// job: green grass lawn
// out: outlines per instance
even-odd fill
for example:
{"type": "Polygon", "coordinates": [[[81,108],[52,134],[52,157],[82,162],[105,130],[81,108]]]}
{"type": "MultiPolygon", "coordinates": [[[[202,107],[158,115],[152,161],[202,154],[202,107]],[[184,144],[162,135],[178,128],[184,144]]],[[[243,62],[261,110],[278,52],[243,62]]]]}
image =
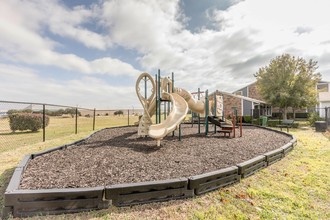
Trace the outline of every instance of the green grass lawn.
{"type": "MultiPolygon", "coordinates": [[[[42,129],[37,132],[25,131],[19,131],[13,132],[10,130],[8,118],[0,118],[0,152],[10,151],[16,148],[22,147],[26,147],[32,144],[35,144],[43,140],[43,133],[42,129]]],[[[46,140],[51,140],[59,138],[73,134],[75,134],[75,123],[76,119],[74,118],[50,117],[50,121],[48,126],[46,128],[46,132],[45,134],[46,140]]],[[[128,119],[127,115],[123,116],[97,116],[95,120],[95,129],[98,130],[106,127],[121,126],[128,125],[128,119]]],[[[78,117],[77,130],[78,133],[90,132],[93,131],[93,118],[82,117],[78,117]]],[[[138,116],[134,116],[130,115],[129,125],[132,125],[138,121],[138,116]]]]}
{"type": "MultiPolygon", "coordinates": [[[[38,217],[33,217],[28,219],[330,219],[330,149],[329,133],[317,133],[310,128],[306,129],[290,129],[290,133],[297,137],[298,143],[294,150],[282,160],[243,180],[239,183],[198,197],[182,200],[157,203],[121,208],[112,207],[104,210],[65,215],[38,217]]],[[[26,154],[61,145],[87,136],[92,131],[84,131],[76,135],[72,134],[61,138],[57,138],[28,146],[20,147],[0,153],[0,189],[1,193],[0,200],[0,205],[3,205],[3,194],[15,167],[23,157],[26,154]]]]}

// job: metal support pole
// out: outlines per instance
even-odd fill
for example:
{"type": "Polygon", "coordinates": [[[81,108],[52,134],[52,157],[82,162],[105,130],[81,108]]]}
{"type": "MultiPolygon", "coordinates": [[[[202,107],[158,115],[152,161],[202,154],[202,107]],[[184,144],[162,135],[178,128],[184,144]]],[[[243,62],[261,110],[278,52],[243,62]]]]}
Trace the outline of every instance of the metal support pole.
{"type": "Polygon", "coordinates": [[[45,108],[45,103],[43,106],[43,141],[44,143],[46,139],[46,135],[45,137],[46,134],[45,133],[46,129],[45,131],[46,127],[46,123],[45,108]]]}
{"type": "Polygon", "coordinates": [[[95,129],[95,124],[96,114],[96,110],[94,107],[93,116],[93,132],[95,129]]]}
{"type": "Polygon", "coordinates": [[[181,135],[181,123],[179,126],[179,141],[181,141],[182,140],[181,135]]]}
{"type": "Polygon", "coordinates": [[[127,112],[128,116],[128,127],[130,124],[130,118],[129,114],[130,116],[129,110],[128,108],[128,114],[127,112]]]}
{"type": "MultiPolygon", "coordinates": [[[[217,115],[217,111],[216,106],[217,105],[216,100],[216,92],[214,92],[214,117],[218,116],[217,115]]],[[[214,133],[216,133],[216,124],[214,124],[214,133]]]]}
{"type": "Polygon", "coordinates": [[[156,81],[156,115],[155,113],[156,120],[156,124],[160,123],[158,121],[158,84],[159,84],[158,80],[158,76],[156,73],[155,77],[156,81]]]}
{"type": "Polygon", "coordinates": [[[77,134],[78,127],[77,123],[78,125],[78,108],[76,108],[75,115],[76,115],[75,124],[75,134],[77,134]]]}
{"type": "MultiPolygon", "coordinates": [[[[200,134],[200,115],[198,112],[198,134],[200,134]]],[[[198,88],[198,100],[200,100],[200,88],[198,88]]]]}
{"type": "MultiPolygon", "coordinates": [[[[174,73],[173,71],[171,75],[172,81],[172,86],[171,90],[172,88],[172,93],[174,93],[174,87],[175,89],[174,84],[174,73]]],[[[174,130],[172,133],[172,138],[174,135],[174,130]]]]}
{"type": "Polygon", "coordinates": [[[242,137],[242,114],[240,117],[240,137],[242,137]]]}
{"type": "Polygon", "coordinates": [[[161,90],[160,92],[161,88],[161,80],[160,73],[160,69],[158,69],[158,83],[159,81],[158,90],[158,101],[159,99],[158,106],[158,118],[159,116],[158,122],[161,123],[161,90]]]}
{"type": "Polygon", "coordinates": [[[232,113],[232,119],[233,129],[232,127],[233,131],[233,137],[235,138],[236,135],[235,132],[236,129],[235,128],[236,121],[234,113],[232,113]]]}
{"type": "Polygon", "coordinates": [[[206,90],[205,95],[205,120],[204,118],[205,122],[205,135],[208,135],[208,120],[209,106],[208,91],[209,90],[206,90]]]}
{"type": "MultiPolygon", "coordinates": [[[[167,104],[167,117],[169,114],[171,109],[170,102],[170,100],[167,104]]],[[[172,88],[170,88],[170,83],[169,85],[168,83],[167,88],[168,93],[172,93],[172,88]]]]}

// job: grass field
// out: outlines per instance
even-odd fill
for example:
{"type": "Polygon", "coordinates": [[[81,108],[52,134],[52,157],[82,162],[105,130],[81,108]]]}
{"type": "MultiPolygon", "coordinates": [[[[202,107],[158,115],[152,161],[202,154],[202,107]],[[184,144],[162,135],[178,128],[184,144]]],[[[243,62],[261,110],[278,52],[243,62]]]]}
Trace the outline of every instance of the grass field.
{"type": "MultiPolygon", "coordinates": [[[[330,219],[330,183],[330,137],[329,133],[317,133],[309,127],[308,129],[293,129],[289,131],[298,138],[298,145],[289,155],[280,161],[235,185],[197,197],[189,199],[121,208],[112,207],[108,209],[67,215],[36,217],[28,219],[330,219]]],[[[57,138],[25,147],[20,147],[0,153],[0,189],[1,193],[0,200],[0,205],[3,205],[3,194],[15,167],[24,155],[67,143],[84,137],[92,132],[84,131],[76,135],[71,135],[61,138],[57,138]]]]}
{"type": "MultiPolygon", "coordinates": [[[[43,134],[42,129],[37,132],[23,131],[19,131],[13,132],[10,130],[8,118],[0,118],[0,152],[10,151],[18,147],[22,147],[37,143],[43,141],[43,134]]],[[[73,134],[75,133],[75,118],[50,117],[50,121],[48,126],[46,127],[46,131],[45,135],[47,140],[51,140],[73,134]]],[[[95,120],[95,129],[98,130],[106,127],[121,126],[128,125],[128,119],[127,115],[123,116],[97,116],[95,120]]],[[[93,130],[93,118],[82,117],[78,117],[77,130],[78,133],[87,132],[93,130]]],[[[134,116],[130,115],[129,124],[132,125],[138,121],[138,116],[134,116]]]]}

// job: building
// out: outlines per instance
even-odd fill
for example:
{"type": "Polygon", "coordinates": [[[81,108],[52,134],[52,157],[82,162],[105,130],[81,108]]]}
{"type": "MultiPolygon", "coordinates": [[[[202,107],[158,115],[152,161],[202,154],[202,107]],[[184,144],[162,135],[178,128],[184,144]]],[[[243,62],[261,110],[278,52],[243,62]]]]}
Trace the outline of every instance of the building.
{"type": "MultiPolygon", "coordinates": [[[[209,95],[209,100],[212,102],[213,98],[214,100],[214,95],[219,96],[221,97],[222,103],[222,109],[224,116],[228,116],[232,113],[236,113],[237,111],[237,115],[250,116],[255,115],[253,116],[257,117],[261,115],[271,115],[271,106],[267,105],[264,101],[249,97],[242,95],[247,93],[237,93],[235,94],[217,90],[209,95]]],[[[211,105],[210,108],[212,112],[212,105],[212,103],[211,105]]]]}
{"type": "MultiPolygon", "coordinates": [[[[257,101],[252,102],[252,107],[250,101],[246,100],[243,101],[244,109],[246,109],[246,111],[249,107],[255,111],[260,111],[260,115],[272,116],[272,113],[276,113],[280,112],[280,109],[266,104],[266,103],[258,92],[257,89],[256,82],[254,82],[238,90],[236,90],[233,94],[250,98],[255,100],[257,101]]],[[[321,81],[317,83],[318,99],[319,104],[315,107],[319,110],[320,117],[325,117],[325,112],[324,108],[329,107],[330,107],[330,82],[325,81],[321,81]]],[[[307,108],[301,109],[292,109],[290,106],[288,109],[289,114],[293,112],[298,113],[303,113],[307,114],[308,110],[307,108]]],[[[247,113],[248,112],[243,112],[243,115],[247,115],[247,113]]]]}
{"type": "Polygon", "coordinates": [[[320,81],[317,85],[318,97],[318,101],[319,103],[316,107],[319,112],[320,116],[321,117],[325,117],[325,112],[324,108],[330,107],[330,82],[322,81],[320,81]]]}
{"type": "Polygon", "coordinates": [[[264,101],[259,93],[258,94],[256,82],[254,82],[242,88],[231,93],[239,97],[242,97],[242,102],[243,116],[248,115],[255,116],[253,117],[266,116],[271,116],[273,111],[273,110],[272,106],[268,104],[264,101]]]}

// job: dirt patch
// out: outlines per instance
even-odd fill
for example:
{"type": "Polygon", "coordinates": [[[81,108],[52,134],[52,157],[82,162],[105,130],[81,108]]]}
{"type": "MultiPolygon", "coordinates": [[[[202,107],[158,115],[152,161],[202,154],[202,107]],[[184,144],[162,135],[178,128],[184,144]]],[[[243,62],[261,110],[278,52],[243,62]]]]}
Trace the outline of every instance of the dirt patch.
{"type": "Polygon", "coordinates": [[[108,129],[97,132],[88,139],[79,144],[70,146],[66,149],[52,152],[38,157],[30,161],[23,175],[20,186],[21,189],[38,189],[92,187],[116,184],[170,179],[181,177],[187,177],[212,171],[231,166],[280,147],[291,141],[288,136],[267,130],[254,127],[243,127],[243,137],[228,139],[218,133],[214,134],[212,125],[210,128],[210,135],[197,134],[197,126],[182,125],[182,142],[177,139],[178,132],[175,132],[175,136],[170,135],[162,140],[161,147],[157,147],[154,139],[137,137],[137,127],[128,127],[108,129]]]}

